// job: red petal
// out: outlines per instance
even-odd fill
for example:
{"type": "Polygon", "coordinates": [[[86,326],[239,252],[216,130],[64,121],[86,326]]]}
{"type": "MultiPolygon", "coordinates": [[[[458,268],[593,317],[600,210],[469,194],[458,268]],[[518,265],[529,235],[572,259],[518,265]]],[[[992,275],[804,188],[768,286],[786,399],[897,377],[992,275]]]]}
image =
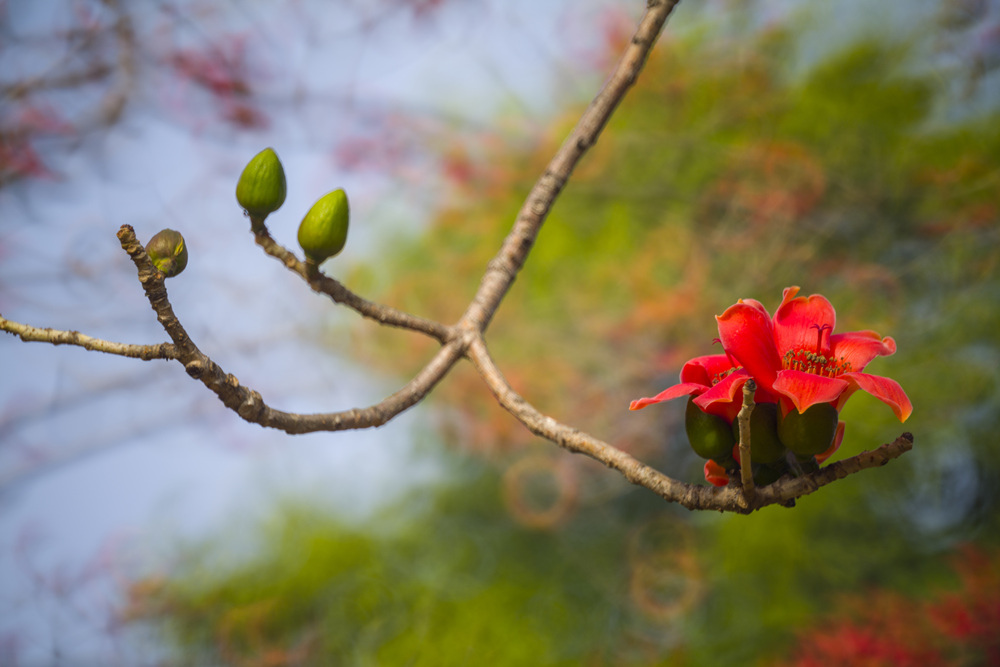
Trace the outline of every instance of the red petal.
{"type": "Polygon", "coordinates": [[[705,463],[704,470],[705,479],[715,486],[727,486],[729,482],[728,475],[723,467],[711,459],[705,463]]]}
{"type": "Polygon", "coordinates": [[[888,356],[896,353],[896,345],[894,339],[887,337],[883,338],[877,333],[873,331],[859,331],[833,335],[830,339],[831,349],[830,354],[838,365],[846,361],[850,364],[849,371],[856,372],[861,372],[871,360],[878,356],[888,356]]]}
{"type": "Polygon", "coordinates": [[[849,383],[843,379],[837,378],[830,378],[802,371],[790,370],[784,370],[779,372],[773,386],[774,392],[789,397],[800,414],[814,404],[834,402],[849,387],[849,383]]]}
{"type": "Polygon", "coordinates": [[[904,423],[911,414],[913,409],[912,404],[898,382],[889,378],[861,373],[846,373],[840,377],[850,382],[855,386],[869,393],[890,406],[900,421],[904,423]]]}
{"type": "Polygon", "coordinates": [[[742,404],[741,388],[750,377],[744,369],[731,374],[709,389],[695,398],[695,404],[707,413],[719,415],[730,421],[736,416],[742,404]]]}
{"type": "Polygon", "coordinates": [[[717,316],[720,338],[724,349],[733,356],[760,385],[766,389],[770,388],[780,367],[780,360],[774,342],[772,322],[766,310],[759,303],[746,300],[729,307],[721,316],[717,316]]]}
{"type": "Polygon", "coordinates": [[[638,410],[653,404],[662,402],[685,396],[701,394],[707,390],[707,386],[697,383],[684,383],[672,386],[653,397],[637,399],[631,402],[629,410],[638,410]]]}
{"type": "Polygon", "coordinates": [[[798,287],[785,289],[783,301],[774,315],[774,335],[778,354],[782,355],[789,350],[803,349],[825,355],[829,352],[830,333],[820,334],[825,330],[832,332],[836,322],[836,313],[831,303],[821,295],[815,294],[808,297],[791,298],[798,292],[798,287]]]}
{"type": "Polygon", "coordinates": [[[770,318],[770,314],[761,302],[751,298],[745,299],[739,299],[738,302],[752,307],[758,310],[762,313],[767,317],[770,318]]]}
{"type": "Polygon", "coordinates": [[[681,371],[680,377],[681,383],[699,383],[709,387],[713,384],[713,378],[717,378],[733,368],[732,364],[726,354],[720,355],[710,355],[694,358],[685,363],[681,371]]]}
{"type": "Polygon", "coordinates": [[[790,286],[783,290],[782,298],[782,302],[779,306],[779,310],[786,303],[792,300],[797,295],[800,290],[800,286],[790,286]]]}

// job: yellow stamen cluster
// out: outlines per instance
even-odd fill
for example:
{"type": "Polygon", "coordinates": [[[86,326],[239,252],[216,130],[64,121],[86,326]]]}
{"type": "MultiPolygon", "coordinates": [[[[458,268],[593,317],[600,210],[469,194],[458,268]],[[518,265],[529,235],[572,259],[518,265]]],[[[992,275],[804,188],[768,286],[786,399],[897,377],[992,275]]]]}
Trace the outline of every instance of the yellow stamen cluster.
{"type": "Polygon", "coordinates": [[[735,367],[727,370],[721,373],[714,374],[711,380],[712,386],[716,385],[727,377],[731,374],[737,371],[742,369],[742,367],[735,367]]]}
{"type": "Polygon", "coordinates": [[[836,359],[802,349],[786,351],[782,361],[782,367],[787,370],[796,370],[815,374],[827,377],[836,377],[852,370],[851,363],[843,357],[836,359]]]}

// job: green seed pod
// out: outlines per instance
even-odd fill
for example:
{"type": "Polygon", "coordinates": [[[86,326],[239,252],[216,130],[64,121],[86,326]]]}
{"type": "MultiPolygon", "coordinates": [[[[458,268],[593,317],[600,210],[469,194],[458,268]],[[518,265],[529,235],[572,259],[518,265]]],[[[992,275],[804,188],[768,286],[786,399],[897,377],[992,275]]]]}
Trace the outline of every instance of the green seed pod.
{"type": "Polygon", "coordinates": [[[187,264],[188,258],[188,252],[184,238],[179,232],[171,229],[164,229],[153,236],[146,245],[145,249],[155,267],[167,277],[174,277],[183,271],[187,264]]]}
{"type": "MultiPolygon", "coordinates": [[[[753,463],[773,463],[783,457],[786,451],[785,445],[778,438],[778,406],[774,403],[756,403],[750,419],[751,435],[750,441],[751,447],[751,459],[753,463]]],[[[735,440],[739,442],[739,419],[733,421],[732,429],[735,440]]]]}
{"type": "Polygon", "coordinates": [[[781,441],[798,457],[804,459],[826,451],[831,445],[835,436],[838,422],[838,412],[830,403],[819,403],[809,407],[803,414],[793,409],[779,421],[778,434],[781,441]]]}
{"type": "Polygon", "coordinates": [[[753,477],[754,481],[757,486],[766,486],[771,484],[777,480],[788,471],[788,466],[786,460],[782,459],[772,464],[753,465],[753,477]]]}
{"type": "Polygon", "coordinates": [[[341,188],[325,195],[316,202],[303,218],[298,231],[298,240],[305,253],[306,257],[317,265],[341,252],[346,242],[349,223],[349,206],[347,196],[341,188]]]}
{"type": "Polygon", "coordinates": [[[244,169],[237,184],[236,197],[240,205],[252,216],[262,219],[279,208],[285,201],[287,188],[284,169],[275,151],[271,148],[266,148],[255,156],[244,169]]]}
{"type": "Polygon", "coordinates": [[[706,459],[723,460],[732,457],[732,450],[734,443],[731,426],[721,417],[707,413],[694,404],[693,399],[689,399],[686,410],[685,422],[686,430],[692,449],[701,457],[706,459]]]}
{"type": "Polygon", "coordinates": [[[732,454],[732,448],[729,455],[724,457],[712,459],[717,463],[726,471],[738,470],[739,466],[732,454]]]}

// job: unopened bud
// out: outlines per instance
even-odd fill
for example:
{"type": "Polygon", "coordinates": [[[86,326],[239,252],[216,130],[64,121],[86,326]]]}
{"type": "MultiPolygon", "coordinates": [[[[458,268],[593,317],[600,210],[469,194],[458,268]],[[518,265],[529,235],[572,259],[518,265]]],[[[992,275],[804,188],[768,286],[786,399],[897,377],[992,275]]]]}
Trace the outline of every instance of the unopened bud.
{"type": "Polygon", "coordinates": [[[341,252],[345,245],[349,226],[349,204],[344,190],[338,189],[327,194],[318,200],[307,213],[301,222],[298,232],[298,240],[307,258],[317,265],[341,252]]]}
{"type": "Polygon", "coordinates": [[[177,231],[170,229],[164,229],[153,236],[146,245],[145,249],[155,267],[167,277],[174,277],[183,271],[187,264],[188,258],[188,250],[183,236],[177,231]]]}
{"type": "Polygon", "coordinates": [[[244,169],[237,184],[236,197],[240,205],[253,217],[262,219],[279,208],[285,201],[287,189],[284,169],[273,148],[266,148],[255,156],[244,169]]]}

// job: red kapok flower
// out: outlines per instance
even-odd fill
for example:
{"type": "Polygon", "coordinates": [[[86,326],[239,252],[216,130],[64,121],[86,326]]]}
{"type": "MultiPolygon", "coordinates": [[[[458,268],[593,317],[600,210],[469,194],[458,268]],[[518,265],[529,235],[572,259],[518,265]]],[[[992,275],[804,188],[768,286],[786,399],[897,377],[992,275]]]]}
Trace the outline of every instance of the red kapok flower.
{"type": "Polygon", "coordinates": [[[695,357],[684,364],[679,383],[652,397],[631,401],[631,410],[689,395],[696,410],[689,406],[685,424],[694,451],[706,459],[705,478],[717,487],[729,483],[725,466],[740,461],[736,445],[729,455],[730,430],[741,406],[741,389],[751,377],[756,381],[755,402],[763,404],[780,404],[777,427],[764,416],[754,427],[753,443],[763,443],[753,457],[761,456],[761,476],[780,475],[792,463],[781,455],[789,450],[801,461],[812,459],[820,465],[838,449],[844,437],[844,424],[836,418],[852,392],[862,388],[889,405],[902,422],[913,412],[911,402],[895,380],[861,372],[874,357],[892,355],[897,348],[893,339],[868,331],[833,334],[836,312],[824,296],[797,297],[798,287],[785,288],[782,302],[772,319],[763,304],[753,299],[740,300],[717,318],[724,354],[695,357]],[[812,405],[817,407],[800,418],[812,405]],[[700,412],[715,416],[707,419],[700,412]]]}
{"type": "Polygon", "coordinates": [[[905,421],[912,412],[912,404],[898,383],[893,379],[862,373],[863,369],[877,356],[888,356],[896,351],[895,341],[890,337],[883,338],[873,331],[862,331],[834,334],[836,315],[833,307],[824,296],[797,297],[798,286],[784,289],[782,302],[772,319],[763,305],[752,299],[741,300],[717,317],[720,336],[724,348],[763,389],[779,396],[786,411],[793,406],[800,414],[817,403],[831,403],[839,411],[856,390],[862,389],[890,406],[900,421],[905,421]]]}

